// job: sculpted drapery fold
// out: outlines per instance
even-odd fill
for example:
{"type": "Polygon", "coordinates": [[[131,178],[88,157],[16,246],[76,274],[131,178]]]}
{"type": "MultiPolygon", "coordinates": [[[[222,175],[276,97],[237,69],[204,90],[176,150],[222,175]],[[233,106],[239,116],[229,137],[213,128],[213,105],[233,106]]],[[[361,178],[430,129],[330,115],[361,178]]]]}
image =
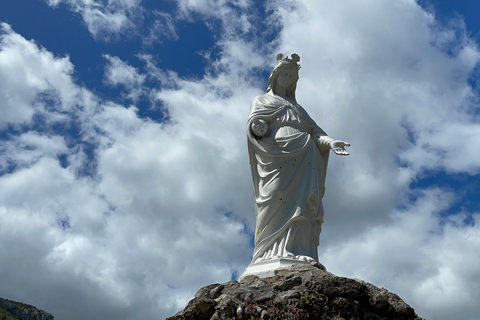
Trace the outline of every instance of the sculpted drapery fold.
{"type": "Polygon", "coordinates": [[[257,223],[255,235],[255,246],[252,263],[267,259],[283,257],[305,260],[318,260],[317,250],[323,217],[323,208],[321,200],[325,190],[325,179],[329,152],[329,148],[319,142],[318,138],[327,134],[313,121],[302,107],[281,97],[266,94],[256,97],[253,101],[247,127],[248,146],[255,198],[255,210],[257,223]],[[268,125],[268,131],[261,137],[256,137],[249,128],[256,119],[264,120],[268,125]]]}
{"type": "Polygon", "coordinates": [[[256,219],[255,246],[252,261],[240,278],[250,275],[271,276],[274,269],[294,263],[307,263],[318,260],[317,250],[324,214],[322,201],[325,191],[325,180],[330,149],[337,155],[349,155],[344,146],[350,146],[346,142],[330,138],[310,117],[306,111],[296,102],[295,93],[297,83],[300,57],[292,53],[291,58],[278,54],[277,63],[267,82],[268,88],[265,94],[258,96],[253,100],[247,125],[248,149],[254,190],[256,219]]]}

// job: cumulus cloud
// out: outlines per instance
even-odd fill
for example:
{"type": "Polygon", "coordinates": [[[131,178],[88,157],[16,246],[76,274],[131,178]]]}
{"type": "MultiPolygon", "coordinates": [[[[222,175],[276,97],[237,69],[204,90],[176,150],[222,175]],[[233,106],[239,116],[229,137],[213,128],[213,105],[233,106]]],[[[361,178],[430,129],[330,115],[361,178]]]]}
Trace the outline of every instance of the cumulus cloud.
{"type": "Polygon", "coordinates": [[[280,2],[271,2],[283,27],[281,49],[285,53],[299,52],[304,66],[301,71],[297,99],[330,135],[352,143],[351,157],[330,159],[325,202],[326,216],[320,254],[326,266],[336,273],[358,277],[382,285],[406,298],[425,318],[450,319],[454,310],[464,312],[465,318],[472,319],[478,310],[455,293],[455,287],[461,287],[477,300],[476,282],[470,282],[471,272],[455,267],[442,256],[446,254],[449,240],[455,233],[465,245],[456,257],[465,256],[478,249],[472,235],[478,234],[478,226],[468,218],[478,214],[451,207],[458,202],[447,201],[449,193],[444,190],[430,190],[420,195],[411,183],[433,172],[462,173],[475,177],[478,173],[479,142],[474,141],[480,127],[476,91],[468,81],[480,58],[477,46],[468,36],[464,25],[460,23],[439,27],[432,14],[425,11],[414,1],[391,2],[375,1],[369,3],[320,1],[297,1],[293,11],[280,2]],[[449,300],[448,308],[432,302],[449,300]],[[446,211],[454,214],[452,220],[442,218],[446,211]],[[424,297],[430,289],[429,298],[424,297]]]}
{"type": "Polygon", "coordinates": [[[248,32],[252,27],[251,19],[255,17],[252,13],[253,2],[250,0],[236,0],[232,1],[218,0],[177,0],[178,10],[178,14],[181,19],[192,20],[195,14],[199,14],[207,19],[205,19],[207,26],[213,29],[217,28],[217,22],[219,21],[223,32],[225,32],[222,38],[238,37],[238,33],[240,34],[248,32]]]}
{"type": "MultiPolygon", "coordinates": [[[[71,75],[73,68],[67,57],[58,58],[43,48],[39,47],[34,43],[26,40],[19,35],[13,32],[9,25],[2,23],[0,33],[0,91],[2,116],[0,120],[0,129],[4,129],[9,125],[29,124],[35,112],[40,111],[52,113],[56,111],[45,108],[45,101],[53,100],[53,106],[60,112],[73,106],[76,92],[70,92],[71,75]]],[[[51,114],[50,120],[56,119],[51,114]]]]}
{"type": "Polygon", "coordinates": [[[135,29],[135,23],[137,19],[141,19],[142,12],[140,4],[141,0],[115,0],[111,1],[99,0],[45,0],[51,7],[56,7],[60,4],[65,4],[73,11],[81,15],[90,33],[96,38],[100,38],[108,41],[112,36],[117,38],[120,33],[135,29]]]}
{"type": "Polygon", "coordinates": [[[127,92],[126,97],[136,102],[143,93],[142,86],[145,80],[146,76],[142,74],[140,74],[138,70],[127,63],[123,61],[117,57],[113,57],[109,55],[105,55],[105,59],[108,61],[107,65],[105,69],[105,81],[108,85],[115,86],[123,86],[123,90],[127,92]]]}
{"type": "Polygon", "coordinates": [[[444,221],[439,214],[452,205],[454,196],[450,191],[438,189],[430,189],[422,192],[417,201],[404,209],[393,213],[393,220],[389,223],[369,227],[366,232],[358,233],[349,240],[327,248],[322,257],[329,266],[331,271],[348,276],[362,279],[394,291],[416,308],[417,313],[424,317],[434,319],[449,319],[457,317],[461,309],[462,319],[475,319],[478,314],[478,308],[474,302],[479,298],[477,289],[478,283],[478,256],[469,254],[479,249],[478,237],[480,229],[478,225],[478,213],[474,215],[474,223],[470,225],[464,224],[465,214],[461,213],[444,221]]]}
{"type": "Polygon", "coordinates": [[[129,34],[142,38],[143,43],[148,46],[166,40],[178,40],[177,27],[178,23],[194,22],[197,16],[203,17],[203,21],[213,32],[218,32],[219,24],[224,34],[222,38],[236,37],[235,33],[244,34],[252,30],[252,18],[256,18],[252,13],[254,7],[251,0],[220,1],[212,0],[193,1],[189,0],[176,0],[176,9],[172,12],[157,10],[150,10],[142,6],[141,0],[115,0],[111,1],[101,0],[45,0],[47,4],[54,8],[64,3],[71,10],[81,15],[90,33],[97,39],[105,40],[118,39],[120,35],[129,34]]]}
{"type": "MultiPolygon", "coordinates": [[[[66,81],[54,81],[51,90],[56,93],[53,104],[55,110],[62,110],[64,117],[56,122],[66,129],[62,134],[53,129],[54,124],[47,121],[40,126],[35,123],[26,126],[5,144],[1,159],[5,169],[0,181],[2,191],[1,212],[2,243],[16,243],[14,251],[3,250],[8,266],[2,268],[2,287],[9,287],[8,298],[31,302],[52,312],[60,319],[143,318],[165,317],[184,305],[197,288],[220,279],[229,280],[233,273],[239,273],[250,250],[248,233],[243,222],[243,211],[249,211],[244,196],[250,189],[244,171],[248,170],[246,155],[242,152],[244,125],[242,120],[248,109],[249,96],[258,93],[246,84],[237,86],[242,90],[224,96],[227,88],[234,85],[213,77],[197,82],[175,79],[177,90],[158,91],[155,96],[168,106],[174,116],[172,123],[158,123],[138,116],[136,107],[126,107],[107,101],[103,101],[73,82],[69,70],[59,70],[55,76],[66,81]],[[70,92],[76,92],[76,107],[68,109],[68,99],[61,99],[62,88],[67,85],[70,92]],[[15,286],[21,274],[27,286],[15,286]],[[39,294],[42,288],[52,288],[45,294],[39,294]],[[76,128],[77,134],[69,133],[68,128],[76,128]]],[[[107,84],[124,86],[126,92],[139,90],[144,77],[139,71],[115,57],[106,56],[108,63],[105,76],[107,84]]],[[[31,57],[21,52],[18,59],[38,59],[47,53],[36,44],[11,31],[10,35],[32,48],[31,57]]],[[[37,71],[42,80],[59,61],[68,62],[68,58],[54,58],[50,53],[44,69],[37,71]]],[[[34,105],[42,98],[33,96],[30,104],[34,105]]],[[[42,116],[47,120],[54,116],[53,112],[42,116]]],[[[42,112],[33,109],[33,117],[42,112]]]]}

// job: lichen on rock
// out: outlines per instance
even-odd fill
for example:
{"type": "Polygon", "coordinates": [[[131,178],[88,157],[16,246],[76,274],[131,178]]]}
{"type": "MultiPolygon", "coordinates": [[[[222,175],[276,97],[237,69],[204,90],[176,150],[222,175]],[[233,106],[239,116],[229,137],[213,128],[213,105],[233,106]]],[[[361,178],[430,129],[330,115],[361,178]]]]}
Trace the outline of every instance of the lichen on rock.
{"type": "Polygon", "coordinates": [[[309,265],[297,265],[276,270],[275,276],[261,279],[256,276],[247,276],[241,282],[233,281],[222,284],[213,284],[200,289],[184,310],[166,320],[188,320],[279,319],[299,320],[303,319],[336,320],[348,319],[377,320],[422,320],[409,305],[404,302],[399,296],[386,290],[360,280],[337,276],[324,270],[313,263],[309,265]]]}
{"type": "Polygon", "coordinates": [[[11,319],[18,320],[54,320],[54,318],[51,314],[39,309],[34,306],[6,299],[0,298],[0,319],[4,319],[7,320],[11,319]]]}

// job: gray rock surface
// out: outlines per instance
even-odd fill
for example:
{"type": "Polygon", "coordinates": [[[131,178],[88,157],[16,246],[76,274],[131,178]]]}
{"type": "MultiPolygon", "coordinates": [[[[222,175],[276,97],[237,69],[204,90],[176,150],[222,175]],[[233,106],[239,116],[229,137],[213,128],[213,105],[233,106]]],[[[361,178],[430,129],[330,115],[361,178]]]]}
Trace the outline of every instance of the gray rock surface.
{"type": "Polygon", "coordinates": [[[319,268],[318,264],[313,263],[309,265],[296,265],[274,271],[276,276],[261,279],[255,276],[248,276],[240,282],[232,281],[222,284],[213,284],[200,289],[184,310],[167,319],[168,320],[272,319],[292,319],[351,320],[355,319],[370,320],[423,320],[415,314],[414,309],[407,304],[397,295],[360,280],[336,276],[319,268]]]}
{"type": "Polygon", "coordinates": [[[6,299],[0,298],[0,319],[31,320],[54,320],[53,315],[37,308],[31,305],[26,304],[6,299]]]}

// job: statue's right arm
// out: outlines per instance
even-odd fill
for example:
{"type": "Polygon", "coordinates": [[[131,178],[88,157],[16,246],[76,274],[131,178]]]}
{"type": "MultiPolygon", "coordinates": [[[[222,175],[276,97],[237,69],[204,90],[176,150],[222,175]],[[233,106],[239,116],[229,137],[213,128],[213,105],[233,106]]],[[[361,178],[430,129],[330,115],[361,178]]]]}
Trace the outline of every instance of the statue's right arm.
{"type": "Polygon", "coordinates": [[[331,149],[330,144],[330,143],[334,141],[336,139],[331,138],[327,135],[323,133],[319,133],[315,135],[315,137],[316,143],[318,148],[322,151],[331,149]]]}
{"type": "Polygon", "coordinates": [[[345,148],[346,147],[351,145],[347,142],[333,139],[326,135],[320,134],[315,135],[317,143],[318,148],[322,151],[331,149],[335,154],[340,155],[349,155],[345,148]]]}
{"type": "Polygon", "coordinates": [[[251,122],[251,129],[252,133],[257,137],[260,137],[264,136],[268,129],[268,125],[266,121],[262,119],[257,119],[259,118],[255,119],[251,122]]]}

